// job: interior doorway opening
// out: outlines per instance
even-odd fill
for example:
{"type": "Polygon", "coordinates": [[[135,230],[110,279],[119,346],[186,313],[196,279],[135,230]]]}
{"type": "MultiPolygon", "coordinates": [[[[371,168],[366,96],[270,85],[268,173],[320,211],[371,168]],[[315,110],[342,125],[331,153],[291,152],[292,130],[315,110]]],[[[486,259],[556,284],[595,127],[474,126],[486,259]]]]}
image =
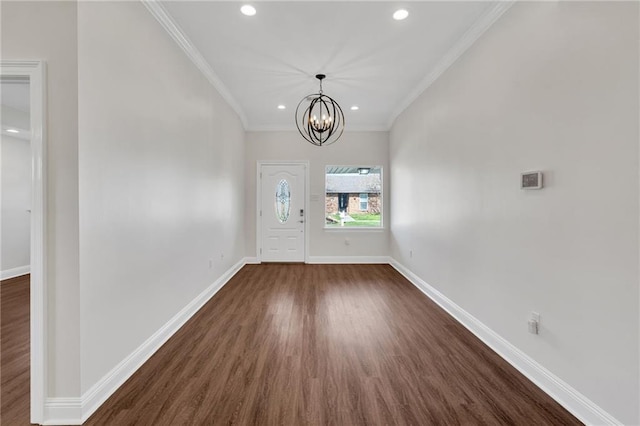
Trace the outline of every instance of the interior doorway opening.
{"type": "Polygon", "coordinates": [[[0,96],[1,114],[0,182],[2,193],[0,200],[0,263],[1,295],[2,365],[2,421],[8,424],[43,423],[46,382],[46,337],[45,232],[46,207],[45,202],[46,175],[44,118],[45,114],[45,64],[41,61],[14,61],[2,60],[0,64],[0,96]]]}

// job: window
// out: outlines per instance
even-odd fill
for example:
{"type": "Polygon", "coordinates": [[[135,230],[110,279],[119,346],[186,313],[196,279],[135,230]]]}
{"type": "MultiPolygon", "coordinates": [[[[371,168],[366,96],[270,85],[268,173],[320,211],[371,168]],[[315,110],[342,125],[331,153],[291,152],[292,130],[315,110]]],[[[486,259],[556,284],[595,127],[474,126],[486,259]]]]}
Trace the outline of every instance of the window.
{"type": "Polygon", "coordinates": [[[361,193],[359,197],[360,197],[360,201],[359,199],[360,205],[360,210],[363,211],[367,211],[368,209],[368,193],[361,193]]]}
{"type": "Polygon", "coordinates": [[[327,166],[325,172],[325,228],[382,228],[382,208],[383,204],[382,195],[382,166],[327,166]]]}
{"type": "Polygon", "coordinates": [[[287,222],[290,212],[291,197],[289,184],[286,180],[282,179],[276,186],[275,199],[275,205],[276,217],[278,218],[279,222],[283,224],[287,222]]]}

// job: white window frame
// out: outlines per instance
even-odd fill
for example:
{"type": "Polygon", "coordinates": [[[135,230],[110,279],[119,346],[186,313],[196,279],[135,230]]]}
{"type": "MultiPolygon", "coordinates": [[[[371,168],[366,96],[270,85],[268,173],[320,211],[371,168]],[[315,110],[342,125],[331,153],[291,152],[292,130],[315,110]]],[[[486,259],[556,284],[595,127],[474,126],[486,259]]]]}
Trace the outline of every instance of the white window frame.
{"type": "MultiPolygon", "coordinates": [[[[384,210],[385,185],[384,170],[385,166],[381,164],[374,164],[370,166],[342,164],[330,163],[332,164],[325,164],[323,173],[324,179],[324,188],[322,208],[323,208],[322,214],[324,224],[323,225],[324,231],[331,232],[383,232],[385,229],[385,208],[384,210]],[[354,227],[344,226],[327,226],[326,221],[326,203],[327,191],[326,182],[327,168],[330,167],[351,167],[356,168],[361,167],[380,168],[381,189],[378,195],[379,199],[380,213],[380,226],[371,227],[373,226],[354,227]]],[[[367,193],[367,198],[370,196],[367,193]]]]}

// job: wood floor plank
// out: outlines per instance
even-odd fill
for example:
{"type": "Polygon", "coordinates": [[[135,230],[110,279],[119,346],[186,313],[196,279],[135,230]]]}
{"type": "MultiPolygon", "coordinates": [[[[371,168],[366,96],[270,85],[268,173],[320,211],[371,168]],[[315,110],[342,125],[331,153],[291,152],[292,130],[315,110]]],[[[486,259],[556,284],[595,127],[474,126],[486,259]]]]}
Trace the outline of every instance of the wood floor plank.
{"type": "Polygon", "coordinates": [[[0,425],[21,426],[30,424],[30,400],[29,396],[30,376],[30,342],[29,327],[30,323],[29,308],[29,295],[30,275],[25,275],[2,281],[0,285],[0,425]]]}
{"type": "Polygon", "coordinates": [[[388,265],[332,265],[264,264],[246,266],[137,372],[87,421],[87,425],[198,425],[203,424],[274,425],[497,425],[578,425],[578,421],[427,298],[388,265]]]}
{"type": "MultiPolygon", "coordinates": [[[[579,422],[387,265],[324,265],[268,264],[246,266],[88,420],[86,425],[209,425],[213,424],[272,425],[573,425],[579,422]]],[[[1,425],[29,425],[29,276],[2,282],[0,297],[1,425]]]]}

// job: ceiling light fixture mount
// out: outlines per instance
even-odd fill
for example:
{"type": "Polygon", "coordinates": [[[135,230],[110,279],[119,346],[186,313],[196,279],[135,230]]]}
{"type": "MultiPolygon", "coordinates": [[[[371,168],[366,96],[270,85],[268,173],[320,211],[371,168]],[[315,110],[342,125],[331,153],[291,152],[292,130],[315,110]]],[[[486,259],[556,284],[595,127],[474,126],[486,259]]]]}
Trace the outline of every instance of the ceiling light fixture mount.
{"type": "Polygon", "coordinates": [[[319,80],[320,88],[318,93],[305,96],[300,102],[296,109],[296,125],[301,135],[310,143],[317,146],[323,146],[331,144],[338,140],[341,136],[344,130],[344,115],[342,109],[336,101],[323,93],[322,82],[327,76],[323,74],[317,74],[315,77],[319,80]]]}

